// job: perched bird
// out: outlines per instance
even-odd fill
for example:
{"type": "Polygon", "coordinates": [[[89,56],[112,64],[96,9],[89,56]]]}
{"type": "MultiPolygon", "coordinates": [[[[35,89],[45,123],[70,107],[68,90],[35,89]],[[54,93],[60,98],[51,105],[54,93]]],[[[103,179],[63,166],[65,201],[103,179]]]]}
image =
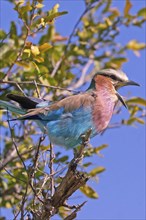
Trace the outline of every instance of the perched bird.
{"type": "Polygon", "coordinates": [[[72,148],[78,145],[82,142],[82,137],[88,130],[92,129],[91,136],[92,137],[104,131],[108,125],[112,116],[113,111],[119,99],[126,108],[126,103],[117,91],[121,87],[131,85],[139,86],[139,84],[129,80],[125,73],[120,70],[108,69],[104,69],[97,72],[94,76],[89,87],[85,92],[78,94],[72,95],[61,100],[53,103],[34,98],[15,95],[13,94],[8,94],[7,97],[11,100],[15,101],[19,103],[20,107],[14,105],[8,102],[0,100],[1,107],[22,115],[19,119],[23,120],[28,119],[35,120],[42,130],[47,133],[51,142],[55,144],[60,146],[64,146],[67,148],[72,148]]]}

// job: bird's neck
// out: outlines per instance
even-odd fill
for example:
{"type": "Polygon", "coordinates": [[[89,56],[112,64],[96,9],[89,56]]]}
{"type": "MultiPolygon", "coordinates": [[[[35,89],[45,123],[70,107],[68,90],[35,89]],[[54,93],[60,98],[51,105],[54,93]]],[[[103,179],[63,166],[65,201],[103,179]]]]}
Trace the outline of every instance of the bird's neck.
{"type": "Polygon", "coordinates": [[[93,107],[93,120],[95,124],[97,131],[98,132],[102,132],[108,125],[112,116],[114,108],[118,100],[116,95],[116,91],[110,79],[106,77],[100,75],[96,77],[95,82],[95,87],[94,92],[96,95],[96,100],[93,107]]]}

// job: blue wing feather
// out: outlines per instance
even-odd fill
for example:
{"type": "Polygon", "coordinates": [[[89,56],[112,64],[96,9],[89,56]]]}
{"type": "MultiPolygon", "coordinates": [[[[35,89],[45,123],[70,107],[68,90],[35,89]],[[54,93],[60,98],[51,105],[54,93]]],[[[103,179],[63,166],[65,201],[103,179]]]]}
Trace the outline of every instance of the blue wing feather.
{"type": "Polygon", "coordinates": [[[49,115],[50,121],[47,122],[48,118],[48,114],[46,117],[46,122],[45,126],[49,136],[52,143],[70,148],[75,147],[75,146],[80,144],[82,140],[81,135],[87,132],[87,130],[91,129],[91,127],[94,134],[95,132],[95,127],[92,121],[92,109],[90,108],[86,108],[80,107],[80,108],[71,112],[64,112],[64,114],[60,108],[60,114],[59,111],[52,111],[49,115]],[[57,115],[57,118],[54,117],[54,115],[57,115]],[[52,115],[52,120],[51,118],[52,115]]]}

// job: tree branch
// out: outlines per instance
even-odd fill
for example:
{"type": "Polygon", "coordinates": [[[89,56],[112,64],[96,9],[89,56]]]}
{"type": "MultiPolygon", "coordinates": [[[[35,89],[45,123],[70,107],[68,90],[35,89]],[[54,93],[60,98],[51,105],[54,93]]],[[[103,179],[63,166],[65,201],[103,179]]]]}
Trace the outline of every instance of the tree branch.
{"type": "MultiPolygon", "coordinates": [[[[56,189],[52,197],[45,200],[44,205],[42,211],[41,219],[46,220],[58,213],[59,207],[64,206],[64,205],[66,201],[71,195],[88,181],[89,177],[85,173],[77,171],[77,166],[80,162],[82,159],[84,155],[84,150],[85,148],[88,144],[90,135],[92,130],[91,129],[84,135],[82,135],[82,142],[81,146],[79,150],[75,152],[74,157],[69,164],[68,170],[65,176],[63,177],[61,182],[56,189]]],[[[72,216],[75,216],[77,211],[86,203],[84,201],[72,214],[72,216]]]]}

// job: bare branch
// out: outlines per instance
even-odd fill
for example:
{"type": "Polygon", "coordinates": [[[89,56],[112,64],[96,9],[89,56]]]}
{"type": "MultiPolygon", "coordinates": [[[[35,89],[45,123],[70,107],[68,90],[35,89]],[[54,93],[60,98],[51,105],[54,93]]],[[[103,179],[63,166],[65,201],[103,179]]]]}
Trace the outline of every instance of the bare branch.
{"type": "Polygon", "coordinates": [[[53,146],[51,142],[50,144],[50,160],[49,164],[50,172],[50,177],[51,185],[50,189],[51,193],[51,198],[54,194],[54,180],[53,173],[54,175],[53,165],[53,161],[55,157],[55,155],[53,151],[53,146]]]}
{"type": "Polygon", "coordinates": [[[85,9],[79,18],[74,27],[68,39],[68,42],[67,43],[63,54],[59,61],[57,63],[51,74],[51,76],[55,76],[55,75],[59,69],[62,63],[66,57],[67,52],[69,47],[71,43],[72,38],[74,35],[78,26],[80,23],[82,19],[85,15],[86,13],[92,9],[92,5],[96,3],[92,3],[88,5],[87,5],[85,9]]]}
{"type": "MultiPolygon", "coordinates": [[[[65,204],[65,201],[77,190],[87,182],[89,178],[85,173],[77,171],[77,166],[82,159],[84,154],[84,149],[88,143],[90,135],[92,130],[91,129],[84,135],[82,135],[82,144],[79,150],[75,153],[74,157],[69,164],[69,166],[68,170],[66,174],[62,179],[61,183],[59,185],[56,189],[51,199],[46,198],[42,212],[42,214],[41,218],[45,220],[46,220],[52,216],[53,216],[58,213],[58,209],[65,204]]],[[[78,211],[76,211],[72,213],[72,216],[76,215],[76,212],[78,211]]],[[[81,208],[84,203],[79,207],[81,208]]]]}
{"type": "MultiPolygon", "coordinates": [[[[28,84],[35,85],[34,82],[35,81],[25,81],[21,82],[11,81],[0,80],[0,83],[6,84],[10,84],[18,86],[16,85],[19,84],[25,84],[23,85],[28,84]]],[[[70,92],[74,92],[78,93],[78,91],[73,90],[69,89],[56,86],[52,86],[39,83],[36,82],[36,85],[39,86],[45,87],[48,88],[57,89],[62,90],[66,90],[70,92]]]]}

